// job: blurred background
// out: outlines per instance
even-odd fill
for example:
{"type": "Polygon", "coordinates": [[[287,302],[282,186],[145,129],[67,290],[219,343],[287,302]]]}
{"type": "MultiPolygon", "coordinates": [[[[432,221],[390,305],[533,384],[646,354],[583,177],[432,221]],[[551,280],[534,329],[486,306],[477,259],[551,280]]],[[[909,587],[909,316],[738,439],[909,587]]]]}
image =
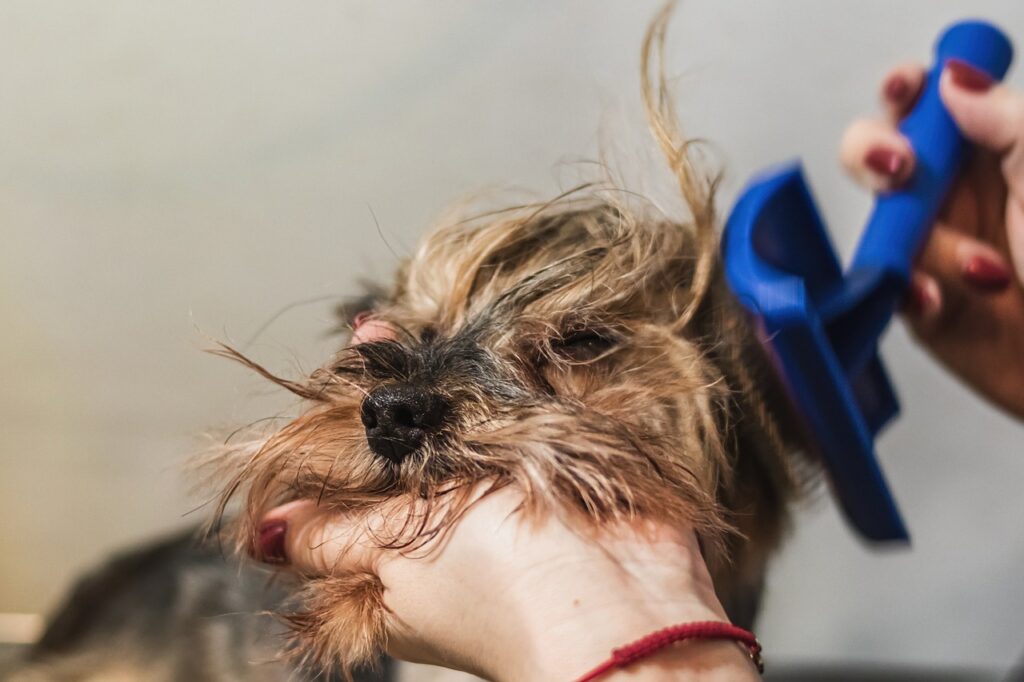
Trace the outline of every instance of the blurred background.
{"type": "MultiPolygon", "coordinates": [[[[203,435],[268,415],[291,403],[237,366],[202,353],[212,338],[231,340],[282,373],[313,368],[333,350],[331,307],[365,278],[384,280],[444,207],[480,189],[519,187],[547,197],[588,175],[578,162],[604,153],[632,187],[672,205],[671,185],[649,141],[639,103],[639,47],[658,2],[521,1],[513,3],[228,0],[216,2],[6,0],[0,4],[0,302],[0,614],[0,639],[28,638],[76,575],[113,550],[204,519],[182,466],[203,435]]],[[[825,495],[801,508],[793,537],[773,568],[759,633],[773,662],[910,665],[1007,670],[1024,650],[1024,428],[985,405],[932,364],[896,324],[883,349],[902,398],[904,415],[880,440],[881,458],[914,537],[911,549],[871,550],[852,536],[825,495]]],[[[953,19],[979,15],[999,22],[1024,47],[1024,5],[1018,1],[686,1],[681,4],[669,34],[669,64],[684,128],[707,141],[726,174],[719,205],[724,212],[748,175],[768,164],[800,156],[841,249],[850,252],[870,201],[844,178],[834,157],[840,134],[851,118],[875,111],[879,80],[888,67],[907,59],[926,61],[939,30],[953,19]]],[[[1024,86],[1019,67],[1010,80],[1024,86]]]]}

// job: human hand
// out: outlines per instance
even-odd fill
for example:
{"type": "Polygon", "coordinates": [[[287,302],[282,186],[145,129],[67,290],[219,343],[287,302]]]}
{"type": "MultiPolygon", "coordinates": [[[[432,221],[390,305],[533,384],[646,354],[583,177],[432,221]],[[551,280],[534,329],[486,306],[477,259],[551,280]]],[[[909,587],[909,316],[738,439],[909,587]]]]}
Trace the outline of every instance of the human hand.
{"type": "MultiPolygon", "coordinates": [[[[611,650],[671,625],[701,621],[729,622],[715,592],[694,531],[681,523],[638,522],[588,531],[572,529],[555,516],[542,520],[523,518],[521,492],[511,487],[487,493],[487,481],[480,481],[472,494],[475,500],[449,530],[426,545],[410,549],[387,549],[376,538],[395,537],[408,516],[419,514],[423,499],[398,498],[366,514],[346,515],[320,507],[311,500],[298,500],[273,509],[262,516],[255,555],[306,578],[370,573],[381,581],[387,616],[387,651],[397,658],[462,670],[495,680],[572,680],[609,658],[611,650]]],[[[755,680],[759,678],[745,650],[730,641],[699,641],[672,647],[629,668],[631,681],[677,679],[681,672],[693,680],[755,680]]],[[[363,312],[353,320],[353,345],[395,338],[398,334],[390,325],[363,312]]],[[[602,676],[609,682],[622,678],[623,672],[602,676]]]]}
{"type": "MultiPolygon", "coordinates": [[[[986,398],[1024,419],[1024,181],[1024,94],[994,83],[983,74],[962,63],[948,63],[940,79],[940,96],[965,137],[977,146],[957,180],[917,262],[904,315],[916,337],[942,363],[986,398]]],[[[906,64],[888,73],[881,91],[887,119],[857,121],[848,128],[841,144],[841,162],[857,180],[878,193],[897,188],[914,173],[914,153],[895,126],[912,108],[925,80],[925,68],[906,64]]]]}
{"type": "MultiPolygon", "coordinates": [[[[522,518],[520,494],[510,487],[480,498],[443,538],[417,550],[382,549],[372,538],[397,519],[391,507],[360,521],[318,508],[313,501],[290,502],[266,514],[262,526],[288,529],[262,552],[283,555],[288,569],[308,577],[370,571],[381,579],[388,614],[388,653],[398,658],[459,669],[493,680],[572,680],[608,658],[611,650],[669,625],[697,621],[727,621],[703,561],[695,534],[679,524],[638,523],[602,529],[597,535],[572,529],[556,518],[536,522],[522,518]]],[[[760,679],[744,650],[732,641],[694,641],[670,648],[602,680],[677,680],[755,680],[760,679]]],[[[396,500],[393,504],[415,509],[415,500],[396,500]]]]}

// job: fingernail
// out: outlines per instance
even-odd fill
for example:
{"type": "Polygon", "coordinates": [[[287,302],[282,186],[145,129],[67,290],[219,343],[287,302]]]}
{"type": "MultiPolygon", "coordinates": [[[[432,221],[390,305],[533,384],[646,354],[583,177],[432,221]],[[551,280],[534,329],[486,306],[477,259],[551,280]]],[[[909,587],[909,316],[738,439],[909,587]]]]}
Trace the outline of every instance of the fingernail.
{"type": "Polygon", "coordinates": [[[276,520],[262,523],[258,531],[258,548],[259,554],[258,559],[268,563],[285,563],[287,559],[285,544],[285,540],[287,529],[287,522],[282,520],[276,520]]]}
{"type": "Polygon", "coordinates": [[[865,158],[865,162],[870,169],[879,174],[892,177],[897,175],[903,166],[903,158],[898,152],[884,147],[875,147],[868,152],[865,158]]]}
{"type": "Polygon", "coordinates": [[[372,316],[372,311],[365,310],[360,312],[355,315],[352,321],[352,325],[353,329],[357,329],[367,322],[372,316]]]}
{"type": "Polygon", "coordinates": [[[946,64],[946,68],[949,72],[953,82],[958,86],[966,90],[973,92],[983,92],[988,90],[993,84],[993,79],[987,74],[962,61],[954,59],[949,59],[946,64]]]}
{"type": "Polygon", "coordinates": [[[966,280],[979,289],[988,292],[996,292],[1004,290],[1010,285],[1012,274],[1006,266],[983,256],[975,256],[968,260],[963,268],[963,274],[966,280]]]}
{"type": "Polygon", "coordinates": [[[919,282],[915,281],[910,288],[907,305],[910,312],[915,316],[923,320],[928,320],[936,317],[939,311],[941,304],[937,288],[927,286],[919,282]]]}
{"type": "Polygon", "coordinates": [[[900,76],[894,75],[887,80],[883,87],[883,95],[886,100],[893,102],[901,102],[906,98],[909,93],[910,87],[906,80],[900,76]]]}

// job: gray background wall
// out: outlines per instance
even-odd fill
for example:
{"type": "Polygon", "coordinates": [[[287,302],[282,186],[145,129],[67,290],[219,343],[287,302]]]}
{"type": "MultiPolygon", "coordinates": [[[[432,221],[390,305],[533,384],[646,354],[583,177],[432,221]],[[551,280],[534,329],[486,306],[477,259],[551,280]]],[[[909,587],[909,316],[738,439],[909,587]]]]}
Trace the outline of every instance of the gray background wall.
{"type": "MultiPolygon", "coordinates": [[[[391,247],[403,253],[446,205],[480,188],[522,186],[548,196],[580,175],[572,160],[594,157],[603,144],[636,188],[671,199],[659,160],[648,143],[639,108],[637,50],[656,2],[281,2],[257,0],[205,2],[6,0],[0,8],[0,393],[0,612],[38,613],[53,604],[72,576],[117,547],[199,519],[180,467],[203,431],[262,416],[288,402],[233,365],[202,354],[207,335],[243,343],[284,305],[351,291],[360,276],[386,276],[397,260],[373,224],[371,206],[391,247]]],[[[760,634],[776,661],[843,660],[1008,666],[1024,647],[1024,531],[1024,428],[990,409],[928,362],[897,325],[883,345],[904,401],[905,415],[879,443],[884,463],[915,537],[912,551],[871,551],[849,534],[825,496],[802,508],[794,536],[773,572],[760,634]]],[[[683,2],[671,31],[670,48],[681,115],[689,132],[710,139],[726,172],[723,209],[749,173],[771,162],[801,156],[841,247],[850,250],[869,200],[843,177],[833,157],[840,133],[849,118],[873,110],[878,81],[886,67],[906,58],[925,59],[940,26],[963,15],[997,19],[1024,45],[1024,5],[1016,1],[683,2]]],[[[281,371],[312,367],[329,352],[330,302],[322,300],[288,310],[248,350],[281,371]]]]}

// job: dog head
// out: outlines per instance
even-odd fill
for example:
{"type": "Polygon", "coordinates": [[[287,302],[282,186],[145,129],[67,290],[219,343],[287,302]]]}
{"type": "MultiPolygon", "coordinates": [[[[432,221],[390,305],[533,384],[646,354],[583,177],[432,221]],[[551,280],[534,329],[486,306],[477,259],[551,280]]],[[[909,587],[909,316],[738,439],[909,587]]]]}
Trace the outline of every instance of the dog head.
{"type": "MultiPolygon", "coordinates": [[[[335,357],[301,381],[279,378],[231,350],[224,351],[306,400],[306,409],[284,428],[220,450],[215,460],[227,477],[219,512],[242,490],[245,502],[232,527],[238,546],[252,548],[261,516],[273,506],[301,497],[348,514],[359,514],[400,498],[416,499],[426,511],[412,516],[381,544],[399,548],[426,543],[449,527],[472,500],[470,491],[483,481],[493,489],[510,485],[522,490],[524,514],[558,514],[583,527],[641,517],[678,520],[696,529],[720,597],[735,622],[748,625],[756,609],[768,553],[777,546],[786,524],[787,506],[804,479],[799,440],[784,407],[786,403],[751,326],[725,286],[719,264],[713,205],[714,184],[699,174],[661,101],[645,78],[644,89],[653,128],[689,207],[690,219],[678,222],[611,191],[580,190],[548,203],[449,221],[433,231],[400,269],[393,286],[349,320],[357,342],[343,345],[335,357]]],[[[360,661],[371,655],[383,632],[377,593],[373,581],[335,578],[310,582],[306,594],[308,610],[292,619],[300,637],[299,647],[324,660],[360,661]]],[[[645,45],[644,64],[662,29],[657,21],[645,45]]]]}
{"type": "Polygon", "coordinates": [[[483,219],[455,221],[431,233],[399,272],[395,285],[353,320],[358,343],[350,343],[302,382],[274,379],[306,400],[309,408],[284,428],[233,449],[232,474],[225,496],[245,488],[247,501],[235,528],[241,546],[253,544],[259,519],[271,506],[302,497],[353,515],[395,498],[413,496],[427,504],[444,499],[443,513],[421,513],[382,543],[401,547],[427,541],[449,526],[463,509],[458,497],[480,481],[516,486],[525,493],[524,513],[556,513],[590,525],[637,517],[672,518],[696,527],[723,601],[738,603],[758,592],[767,554],[777,545],[786,520],[786,503],[799,488],[782,420],[775,413],[774,385],[752,330],[722,283],[714,243],[704,243],[699,228],[611,202],[583,199],[515,210],[483,219]]]}

